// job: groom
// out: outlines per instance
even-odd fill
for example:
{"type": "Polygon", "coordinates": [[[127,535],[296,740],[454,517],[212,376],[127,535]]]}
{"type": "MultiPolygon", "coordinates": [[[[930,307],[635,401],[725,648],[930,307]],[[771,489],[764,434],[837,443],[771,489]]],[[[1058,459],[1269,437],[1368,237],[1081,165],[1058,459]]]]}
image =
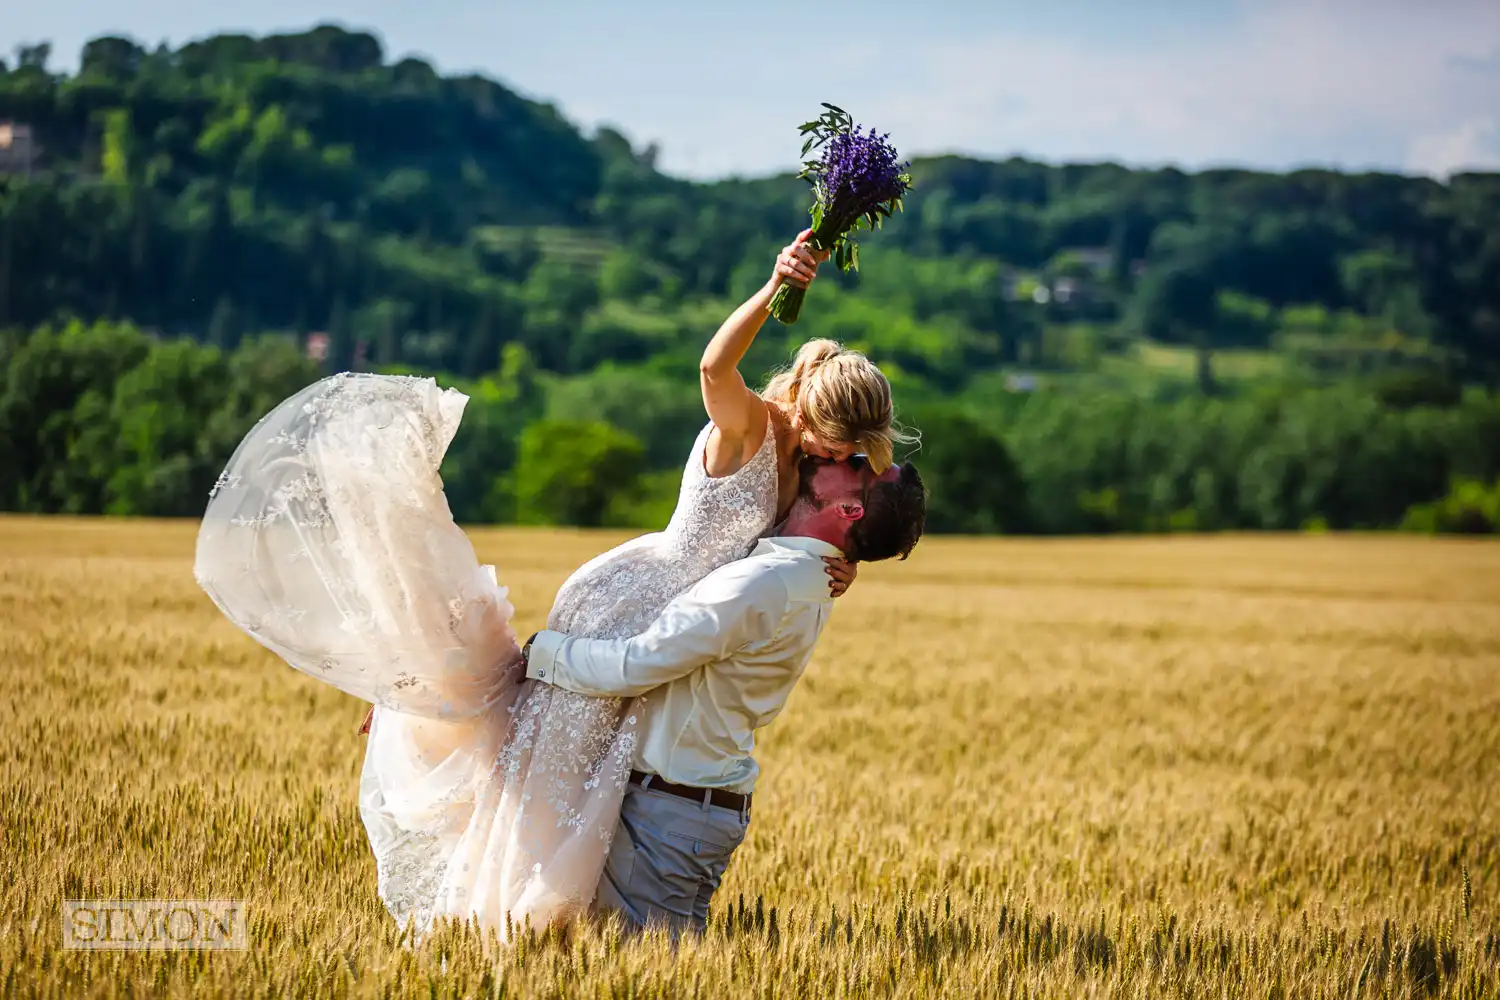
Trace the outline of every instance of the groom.
{"type": "Polygon", "coordinates": [[[755,732],[776,718],[804,669],[832,608],[823,557],[841,555],[853,562],[906,558],[919,539],[925,519],[925,491],[917,471],[910,463],[877,476],[859,456],[844,462],[803,461],[799,496],[777,533],[761,540],[749,556],[721,567],[671,603],[644,633],[622,640],[579,639],[544,630],[526,644],[527,677],[585,695],[641,697],[633,709],[639,721],[634,765],[594,906],[599,911],[617,910],[629,926],[663,923],[676,930],[706,928],[709,901],[747,830],[752,789],[760,769],[751,755],[755,732]]]}

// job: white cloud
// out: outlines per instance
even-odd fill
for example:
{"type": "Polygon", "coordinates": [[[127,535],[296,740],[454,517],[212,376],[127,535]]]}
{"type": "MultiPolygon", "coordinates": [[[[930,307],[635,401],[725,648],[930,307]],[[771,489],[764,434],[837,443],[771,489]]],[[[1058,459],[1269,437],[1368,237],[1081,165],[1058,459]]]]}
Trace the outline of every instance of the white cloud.
{"type": "Polygon", "coordinates": [[[1373,164],[1440,171],[1456,166],[1500,166],[1500,151],[1487,117],[1500,103],[1500,73],[1489,62],[1500,45],[1500,6],[1270,0],[1247,7],[1238,26],[1218,36],[1179,38],[1148,48],[1095,49],[1066,38],[996,37],[949,43],[928,52],[911,95],[893,102],[890,129],[914,147],[997,152],[1015,150],[1054,159],[1119,158],[1138,163],[1174,162],[1194,166],[1225,162],[1263,164],[1322,163],[1356,168],[1373,164]]]}
{"type": "Polygon", "coordinates": [[[1500,166],[1495,119],[1477,120],[1465,122],[1448,132],[1420,135],[1412,141],[1408,164],[1410,170],[1443,179],[1466,170],[1493,170],[1500,166]]]}
{"type": "MultiPolygon", "coordinates": [[[[930,41],[911,39],[908,47],[842,73],[842,92],[858,103],[858,117],[890,131],[902,153],[952,151],[991,156],[1019,153],[1054,161],[1113,159],[1135,164],[1176,163],[1190,168],[1233,163],[1277,169],[1300,165],[1414,170],[1441,175],[1456,167],[1500,168],[1500,139],[1493,116],[1500,99],[1500,4],[1447,0],[1245,0],[1236,22],[1211,34],[1198,27],[1154,39],[1135,37],[1112,44],[1072,34],[1005,33],[930,41]]],[[[679,113],[658,105],[622,118],[631,134],[661,139],[665,169],[697,176],[788,168],[796,151],[791,130],[808,101],[805,94],[737,101],[721,92],[702,96],[720,109],[690,131],[673,127],[679,113]]]]}

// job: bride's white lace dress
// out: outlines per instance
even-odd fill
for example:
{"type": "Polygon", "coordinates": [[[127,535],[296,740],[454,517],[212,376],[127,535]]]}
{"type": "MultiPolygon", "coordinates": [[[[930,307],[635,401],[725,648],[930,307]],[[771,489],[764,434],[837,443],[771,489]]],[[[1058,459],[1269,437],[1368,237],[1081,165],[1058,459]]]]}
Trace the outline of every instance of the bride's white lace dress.
{"type": "MultiPolygon", "coordinates": [[[[376,859],[381,897],[398,922],[421,933],[438,917],[474,918],[504,938],[525,922],[537,928],[574,917],[593,901],[634,753],[636,702],[591,698],[523,680],[512,608],[492,566],[482,566],[449,510],[437,472],[468,398],[425,378],[345,373],[312,384],[265,415],[240,444],[213,491],[199,532],[195,578],[229,619],[297,669],[377,706],[361,775],[359,805],[376,859]]],[[[633,539],[583,565],[560,588],[547,627],[580,636],[614,639],[643,631],[668,603],[718,566],[745,555],[772,524],[777,500],[774,436],[769,431],[753,459],[733,476],[711,479],[704,473],[705,426],[686,464],[678,505],[667,529],[633,539]]]]}

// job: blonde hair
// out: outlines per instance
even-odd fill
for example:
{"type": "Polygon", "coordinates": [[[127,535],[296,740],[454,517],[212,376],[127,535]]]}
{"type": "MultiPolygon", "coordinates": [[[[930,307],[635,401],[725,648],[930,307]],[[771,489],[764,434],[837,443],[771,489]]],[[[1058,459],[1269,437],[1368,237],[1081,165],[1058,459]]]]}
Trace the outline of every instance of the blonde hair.
{"type": "Polygon", "coordinates": [[[918,440],[895,423],[890,384],[881,371],[863,353],[845,349],[833,340],[810,340],[799,349],[790,367],[772,376],[761,395],[767,400],[793,404],[800,411],[804,428],[827,444],[848,444],[865,454],[876,473],[883,473],[893,465],[895,446],[918,440]]]}

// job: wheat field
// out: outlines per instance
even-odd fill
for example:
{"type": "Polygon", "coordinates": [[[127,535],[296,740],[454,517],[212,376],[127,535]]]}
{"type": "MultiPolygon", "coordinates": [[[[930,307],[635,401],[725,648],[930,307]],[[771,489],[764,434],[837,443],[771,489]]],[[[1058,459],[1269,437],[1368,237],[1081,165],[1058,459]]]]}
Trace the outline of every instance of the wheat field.
{"type": "MultiPolygon", "coordinates": [[[[1014,540],[927,539],[907,564],[870,565],[838,607],[805,679],[758,749],[764,772],[748,836],[716,898],[709,934],[677,945],[591,923],[498,950],[458,927],[413,950],[402,943],[375,895],[375,874],[355,805],[363,705],[294,672],[224,621],[191,579],[194,524],[0,517],[0,831],[0,972],[5,996],[524,997],[1498,997],[1500,985],[1500,544],[1385,537],[1014,540]],[[248,949],[228,952],[82,952],[63,949],[60,903],[74,899],[245,899],[250,920],[248,949]]],[[[476,547],[511,587],[522,634],[538,625],[567,572],[621,536],[580,532],[473,530],[476,547]]]]}

